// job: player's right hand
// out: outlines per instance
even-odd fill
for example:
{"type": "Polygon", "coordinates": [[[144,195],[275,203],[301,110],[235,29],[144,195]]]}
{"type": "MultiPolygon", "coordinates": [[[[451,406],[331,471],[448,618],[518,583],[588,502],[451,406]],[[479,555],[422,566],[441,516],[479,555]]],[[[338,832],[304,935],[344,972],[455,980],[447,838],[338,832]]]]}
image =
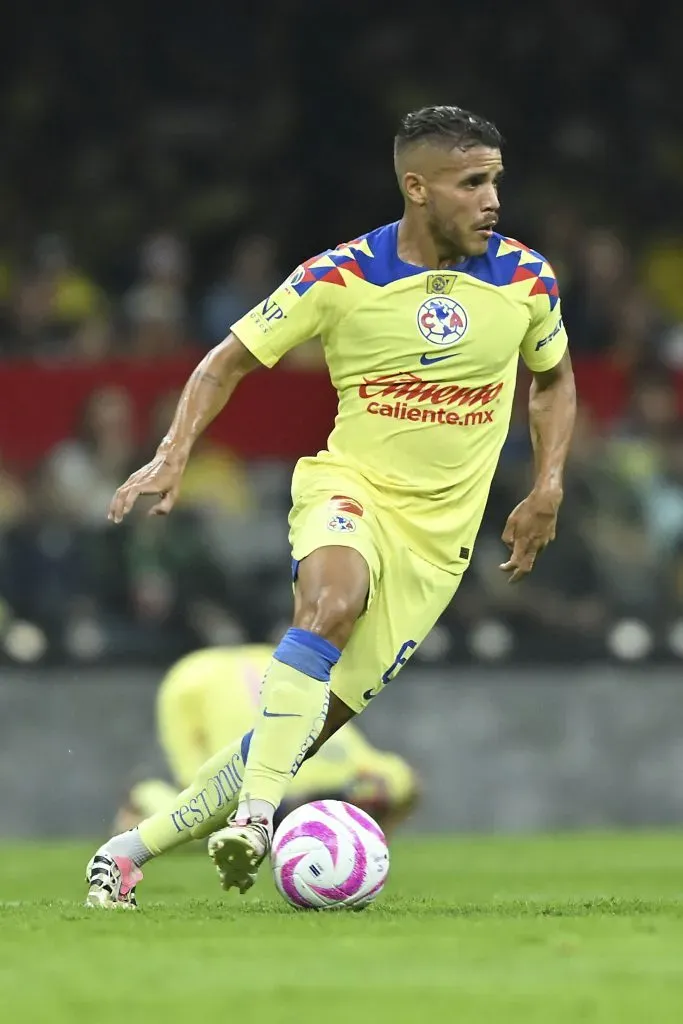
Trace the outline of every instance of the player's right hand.
{"type": "Polygon", "coordinates": [[[501,565],[500,569],[509,575],[509,583],[517,583],[532,571],[537,555],[555,538],[558,511],[562,500],[562,488],[534,488],[528,497],[518,504],[509,517],[501,538],[511,552],[509,560],[501,565]]]}
{"type": "Polygon", "coordinates": [[[160,499],[149,511],[148,515],[167,515],[172,509],[179,494],[183,471],[183,467],[169,464],[163,456],[157,455],[153,460],[133,473],[123,485],[116,491],[109,508],[108,519],[119,524],[131,510],[140,495],[158,495],[160,499]]]}

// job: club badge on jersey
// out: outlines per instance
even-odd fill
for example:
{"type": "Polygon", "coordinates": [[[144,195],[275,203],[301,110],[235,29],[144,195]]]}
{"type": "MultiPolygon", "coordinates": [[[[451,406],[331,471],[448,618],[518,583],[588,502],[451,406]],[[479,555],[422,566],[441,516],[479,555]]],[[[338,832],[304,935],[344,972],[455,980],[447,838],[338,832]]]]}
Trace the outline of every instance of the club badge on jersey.
{"type": "Polygon", "coordinates": [[[462,340],[468,328],[468,317],[464,308],[461,304],[447,296],[443,295],[437,297],[431,297],[422,302],[417,313],[417,324],[421,334],[429,343],[438,346],[444,347],[453,345],[462,340]]]}

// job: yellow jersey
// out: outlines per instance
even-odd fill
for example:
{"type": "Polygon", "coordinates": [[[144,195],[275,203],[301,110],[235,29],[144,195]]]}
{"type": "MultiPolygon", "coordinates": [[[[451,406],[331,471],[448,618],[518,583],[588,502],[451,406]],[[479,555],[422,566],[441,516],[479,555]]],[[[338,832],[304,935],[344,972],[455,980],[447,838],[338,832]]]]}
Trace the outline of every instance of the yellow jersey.
{"type": "Polygon", "coordinates": [[[547,370],[559,363],[567,346],[555,274],[543,256],[515,240],[494,233],[485,255],[468,258],[448,269],[438,271],[406,263],[397,256],[398,222],[381,227],[357,240],[325,252],[301,265],[275,292],[231,327],[234,334],[265,366],[272,367],[289,349],[319,335],[339,402],[336,420],[325,451],[299,461],[293,480],[294,500],[317,480],[333,479],[347,468],[363,481],[364,493],[352,497],[370,501],[380,516],[384,508],[404,542],[429,562],[458,574],[468,564],[510,419],[519,355],[533,372],[547,370]]]}

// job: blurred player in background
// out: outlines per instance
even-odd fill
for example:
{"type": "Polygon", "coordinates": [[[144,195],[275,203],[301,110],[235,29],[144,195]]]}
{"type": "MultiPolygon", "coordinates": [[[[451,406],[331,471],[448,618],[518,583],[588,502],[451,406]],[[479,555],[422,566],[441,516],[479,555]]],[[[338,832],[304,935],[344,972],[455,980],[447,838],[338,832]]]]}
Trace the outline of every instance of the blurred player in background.
{"type": "MultiPolygon", "coordinates": [[[[244,376],[258,366],[273,367],[285,353],[319,335],[340,406],[327,449],[296,464],[290,524],[295,590],[292,626],[278,645],[264,677],[255,728],[202,767],[171,812],[154,816],[102,845],[88,866],[89,902],[100,907],[129,902],[145,861],[196,836],[212,832],[208,847],[224,888],[249,889],[270,849],[274,815],[302,761],[380,693],[414,652],[453,598],[471,558],[499,455],[508,431],[520,354],[532,373],[529,413],[536,477],[530,493],[511,513],[502,535],[511,555],[500,567],[516,583],[532,570],[536,556],[554,537],[575,411],[575,387],[554,272],[541,254],[497,232],[502,138],[493,124],[457,107],[439,106],[406,114],[394,141],[394,166],[404,204],[403,217],[305,262],[279,288],[234,325],[228,337],[202,360],[183,391],[173,422],[154,459],[126,480],[111,502],[110,519],[120,523],[141,494],[159,495],[152,514],[168,514],[175,503],[193,444],[226,403],[244,376]],[[213,781],[221,770],[226,779],[219,793],[213,781]]],[[[269,412],[254,400],[254,417],[269,412]]]]}
{"type": "MultiPolygon", "coordinates": [[[[179,790],[188,787],[210,755],[224,748],[232,737],[240,737],[253,728],[258,715],[261,682],[273,655],[273,648],[265,645],[248,645],[240,647],[202,649],[181,659],[167,672],[160,685],[157,697],[157,726],[158,738],[176,786],[159,779],[144,780],[133,786],[124,807],[119,812],[117,826],[119,830],[131,829],[147,817],[176,806],[179,790]]],[[[300,804],[319,798],[345,799],[371,814],[388,834],[408,813],[416,803],[418,788],[415,773],[402,757],[375,749],[353,724],[347,722],[296,774],[278,811],[278,819],[300,804]]]]}

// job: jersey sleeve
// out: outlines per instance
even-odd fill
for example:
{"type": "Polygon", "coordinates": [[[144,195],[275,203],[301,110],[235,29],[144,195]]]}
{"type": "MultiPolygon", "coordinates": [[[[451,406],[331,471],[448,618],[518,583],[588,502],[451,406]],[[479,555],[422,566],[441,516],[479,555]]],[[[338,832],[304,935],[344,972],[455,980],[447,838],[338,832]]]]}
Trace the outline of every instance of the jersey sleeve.
{"type": "Polygon", "coordinates": [[[520,347],[522,358],[529,369],[533,372],[541,372],[551,369],[559,363],[567,348],[568,340],[562,317],[561,308],[556,278],[548,263],[544,268],[549,272],[538,279],[538,283],[532,292],[532,315],[529,327],[520,347]]]}
{"type": "Polygon", "coordinates": [[[322,301],[320,284],[312,277],[309,267],[313,260],[301,266],[278,288],[231,327],[231,331],[259,361],[268,367],[274,366],[286,353],[300,344],[324,332],[326,324],[326,312],[322,301]]]}

